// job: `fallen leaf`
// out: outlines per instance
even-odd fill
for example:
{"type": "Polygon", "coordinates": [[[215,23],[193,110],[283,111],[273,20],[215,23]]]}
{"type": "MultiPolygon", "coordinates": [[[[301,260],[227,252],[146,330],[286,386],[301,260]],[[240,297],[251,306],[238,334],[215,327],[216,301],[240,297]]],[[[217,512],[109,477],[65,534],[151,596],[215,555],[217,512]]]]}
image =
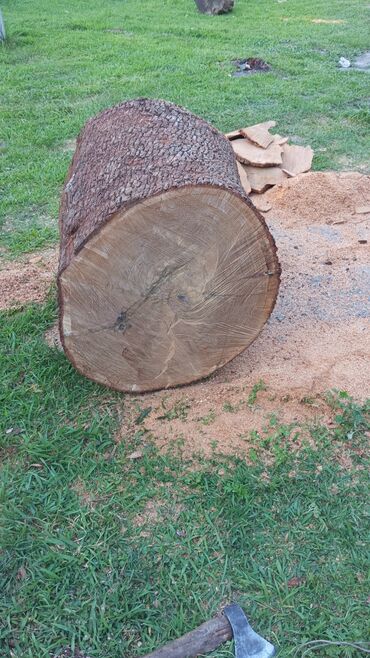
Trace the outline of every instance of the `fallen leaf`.
{"type": "Polygon", "coordinates": [[[305,582],[305,578],[301,577],[293,577],[287,582],[288,588],[290,588],[297,587],[301,585],[305,582]]]}

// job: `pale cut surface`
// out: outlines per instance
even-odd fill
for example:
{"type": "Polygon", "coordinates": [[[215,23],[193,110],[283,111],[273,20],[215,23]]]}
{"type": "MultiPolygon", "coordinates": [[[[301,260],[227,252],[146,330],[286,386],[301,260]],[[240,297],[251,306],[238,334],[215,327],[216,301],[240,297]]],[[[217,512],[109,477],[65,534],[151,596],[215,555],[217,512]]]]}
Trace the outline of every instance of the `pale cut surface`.
{"type": "Polygon", "coordinates": [[[226,363],[243,350],[256,338],[273,307],[279,282],[279,268],[269,236],[263,223],[243,199],[224,189],[202,186],[171,190],[119,212],[89,240],[60,275],[60,297],[63,305],[62,326],[65,351],[73,363],[84,374],[99,382],[124,391],[145,391],[163,388],[194,381],[207,375],[226,363]]]}
{"type": "Polygon", "coordinates": [[[257,124],[241,129],[240,132],[243,136],[248,138],[252,142],[258,146],[263,148],[267,148],[271,143],[275,141],[274,136],[270,134],[269,129],[276,126],[276,122],[271,120],[263,123],[257,124]]]}
{"type": "Polygon", "coordinates": [[[313,156],[313,151],[310,146],[306,147],[295,145],[284,144],[282,147],[283,148],[282,161],[282,169],[290,176],[294,176],[308,171],[311,167],[313,156]]]}
{"type": "Polygon", "coordinates": [[[237,130],[226,133],[225,132],[225,136],[228,140],[232,140],[243,137],[242,136],[240,130],[237,130]]]}
{"type": "Polygon", "coordinates": [[[272,186],[280,184],[288,177],[280,167],[273,167],[263,168],[259,167],[245,166],[245,170],[253,191],[260,193],[272,186]]]}
{"type": "Polygon", "coordinates": [[[247,195],[249,195],[252,189],[248,177],[244,168],[242,164],[238,162],[237,161],[237,166],[240,179],[243,188],[247,195]]]}
{"type": "Polygon", "coordinates": [[[247,138],[242,139],[237,139],[230,142],[238,161],[247,164],[259,167],[269,167],[275,165],[280,165],[282,162],[282,147],[278,144],[274,142],[270,144],[267,148],[261,148],[250,142],[247,138]]]}
{"type": "Polygon", "coordinates": [[[281,146],[287,143],[289,139],[290,138],[286,136],[284,137],[278,134],[274,134],[273,137],[274,138],[274,142],[280,145],[281,146]]]}

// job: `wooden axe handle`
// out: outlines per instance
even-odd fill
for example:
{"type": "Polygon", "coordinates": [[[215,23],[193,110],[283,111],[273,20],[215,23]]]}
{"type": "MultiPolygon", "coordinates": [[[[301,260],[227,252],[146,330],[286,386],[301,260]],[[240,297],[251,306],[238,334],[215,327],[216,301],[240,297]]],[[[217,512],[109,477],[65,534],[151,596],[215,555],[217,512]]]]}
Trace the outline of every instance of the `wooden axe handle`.
{"type": "Polygon", "coordinates": [[[206,622],[183,636],[144,656],[141,658],[195,658],[201,654],[211,652],[223,643],[231,639],[233,635],[231,627],[226,617],[221,615],[206,622]]]}

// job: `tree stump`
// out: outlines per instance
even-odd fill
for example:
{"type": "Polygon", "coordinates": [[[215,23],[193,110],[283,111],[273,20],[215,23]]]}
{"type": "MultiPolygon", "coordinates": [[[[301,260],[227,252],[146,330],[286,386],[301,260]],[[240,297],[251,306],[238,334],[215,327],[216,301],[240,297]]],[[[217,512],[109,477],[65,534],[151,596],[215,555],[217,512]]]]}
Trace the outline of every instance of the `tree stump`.
{"type": "Polygon", "coordinates": [[[213,15],[221,14],[230,12],[234,6],[234,0],[195,0],[198,10],[202,13],[213,15]]]}
{"type": "Polygon", "coordinates": [[[122,391],[148,391],[192,382],[208,375],[240,353],[255,339],[271,312],[277,295],[280,271],[274,242],[262,218],[243,191],[231,145],[223,135],[204,121],[185,110],[168,102],[140,99],[118,105],[89,120],[80,135],[61,199],[60,216],[60,258],[58,276],[61,339],[67,357],[82,374],[98,382],[122,391]]]}

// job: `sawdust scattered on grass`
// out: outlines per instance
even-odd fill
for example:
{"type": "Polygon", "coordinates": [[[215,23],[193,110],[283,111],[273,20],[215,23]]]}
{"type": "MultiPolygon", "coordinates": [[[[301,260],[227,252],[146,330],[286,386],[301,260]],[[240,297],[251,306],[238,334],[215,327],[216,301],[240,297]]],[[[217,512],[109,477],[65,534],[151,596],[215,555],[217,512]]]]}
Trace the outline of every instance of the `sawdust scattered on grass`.
{"type": "Polygon", "coordinates": [[[58,254],[56,249],[49,249],[33,254],[29,254],[16,261],[3,260],[0,264],[0,310],[15,308],[19,307],[31,302],[43,302],[53,281],[55,280],[58,260],[58,254]]]}
{"type": "MultiPolygon", "coordinates": [[[[304,423],[319,420],[330,422],[331,411],[321,393],[330,389],[345,390],[359,400],[368,395],[370,384],[370,370],[368,366],[370,356],[369,313],[369,231],[370,213],[356,213],[356,208],[366,208],[370,202],[370,177],[349,171],[337,174],[332,172],[311,172],[293,178],[259,196],[273,208],[266,214],[266,220],[275,238],[282,267],[282,281],[277,304],[269,321],[255,342],[242,354],[206,381],[179,389],[144,395],[136,399],[126,397],[125,423],[120,433],[122,439],[139,427],[131,422],[127,408],[131,405],[133,418],[138,416],[137,408],[153,408],[140,426],[146,428],[162,450],[172,443],[178,446],[186,457],[196,453],[210,454],[215,450],[226,453],[248,455],[252,444],[272,436],[271,441],[289,441],[292,449],[298,449],[305,436],[304,423]],[[253,387],[262,380],[267,388],[259,391],[253,404],[248,401],[253,387]],[[273,438],[277,421],[284,426],[286,436],[273,438]]],[[[43,301],[54,278],[57,264],[57,251],[49,250],[29,257],[19,262],[5,262],[0,271],[0,308],[8,308],[34,301],[43,301]]],[[[57,328],[53,328],[45,336],[51,346],[59,346],[57,328]]]]}
{"type": "MultiPolygon", "coordinates": [[[[266,220],[275,238],[282,267],[282,281],[277,304],[269,321],[255,342],[242,354],[206,381],[181,388],[142,396],[131,404],[153,408],[143,423],[160,449],[166,450],[169,445],[176,446],[186,457],[198,452],[209,456],[213,451],[248,456],[252,446],[271,440],[272,444],[289,442],[292,450],[298,450],[303,440],[308,440],[305,423],[331,421],[332,411],[321,393],[331,389],[346,390],[358,400],[368,396],[370,385],[369,285],[370,281],[368,234],[370,214],[358,214],[355,207],[368,205],[370,198],[370,178],[355,172],[331,173],[311,172],[289,179],[260,196],[273,207],[266,215],[266,220]],[[248,403],[253,387],[262,380],[267,388],[258,392],[254,404],[248,403]],[[277,424],[283,425],[284,436],[276,436],[277,424]]],[[[122,440],[131,430],[127,420],[121,430],[122,440]]]]}

